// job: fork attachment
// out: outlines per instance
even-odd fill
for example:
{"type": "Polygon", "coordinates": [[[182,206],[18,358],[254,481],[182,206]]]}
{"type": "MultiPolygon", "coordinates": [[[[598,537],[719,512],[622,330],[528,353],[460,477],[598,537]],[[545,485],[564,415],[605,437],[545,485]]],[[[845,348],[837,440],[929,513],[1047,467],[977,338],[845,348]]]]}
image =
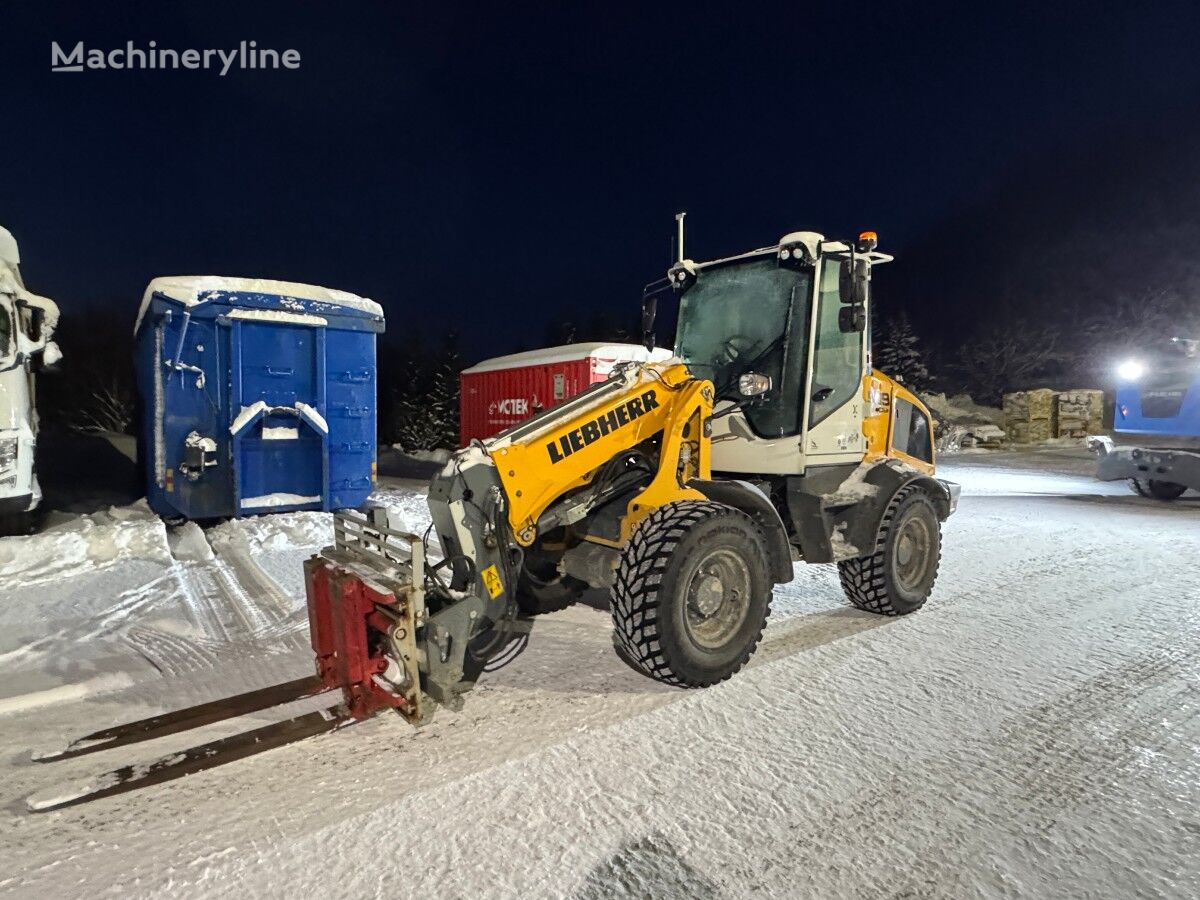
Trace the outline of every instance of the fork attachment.
{"type": "Polygon", "coordinates": [[[52,762],[155,739],[323,693],[330,689],[319,677],[310,676],[305,678],[159,715],[94,732],[73,741],[63,749],[49,752],[34,753],[32,759],[37,762],[52,762]]]}
{"type": "Polygon", "coordinates": [[[341,511],[335,515],[335,542],[304,563],[311,640],[316,666],[316,675],[97,731],[71,742],[64,749],[33,755],[36,762],[50,762],[144,742],[337,690],[341,692],[340,704],[205,743],[143,763],[122,766],[96,777],[35,793],[25,801],[30,810],[40,812],[63,808],[169,781],[355,723],[391,708],[415,725],[425,720],[434,705],[422,692],[416,629],[424,617],[425,555],[421,538],[390,529],[385,510],[373,509],[365,512],[341,511]]]}

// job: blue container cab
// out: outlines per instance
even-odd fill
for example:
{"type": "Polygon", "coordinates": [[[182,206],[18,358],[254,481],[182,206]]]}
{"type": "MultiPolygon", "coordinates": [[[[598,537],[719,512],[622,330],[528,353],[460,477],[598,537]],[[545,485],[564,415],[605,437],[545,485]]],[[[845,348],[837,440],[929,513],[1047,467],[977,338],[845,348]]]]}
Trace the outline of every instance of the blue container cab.
{"type": "Polygon", "coordinates": [[[140,453],[151,509],[167,518],[202,519],[295,510],[329,510],[362,505],[375,481],[376,397],[376,335],[385,329],[380,305],[349,293],[296,283],[208,276],[155,278],[146,289],[135,329],[137,378],[142,401],[140,453]]]}

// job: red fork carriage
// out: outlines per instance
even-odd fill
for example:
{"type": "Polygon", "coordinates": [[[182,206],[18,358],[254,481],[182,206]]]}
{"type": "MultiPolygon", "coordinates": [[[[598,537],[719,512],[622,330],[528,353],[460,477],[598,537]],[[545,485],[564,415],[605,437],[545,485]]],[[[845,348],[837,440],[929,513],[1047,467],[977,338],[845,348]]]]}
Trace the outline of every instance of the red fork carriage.
{"type": "Polygon", "coordinates": [[[390,529],[385,510],[376,508],[364,513],[341,511],[335,517],[335,545],[304,562],[311,640],[316,659],[317,676],[328,690],[341,689],[347,713],[354,719],[366,718],[383,709],[394,708],[414,724],[422,719],[422,702],[415,635],[418,624],[424,617],[425,558],[420,537],[390,529]]]}

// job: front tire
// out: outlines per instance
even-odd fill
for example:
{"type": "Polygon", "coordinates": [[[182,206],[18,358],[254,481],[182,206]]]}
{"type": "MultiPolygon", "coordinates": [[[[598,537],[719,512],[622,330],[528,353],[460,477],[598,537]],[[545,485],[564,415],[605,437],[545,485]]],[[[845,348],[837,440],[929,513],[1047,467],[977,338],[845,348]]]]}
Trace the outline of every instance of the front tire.
{"type": "Polygon", "coordinates": [[[916,484],[899,490],[885,509],[873,555],[842,561],[838,565],[840,579],[846,598],[857,608],[881,615],[896,616],[910,614],[925,605],[935,583],[940,561],[940,524],[935,506],[927,493],[916,484]]]}
{"type": "Polygon", "coordinates": [[[731,507],[707,501],[680,501],[656,509],[638,527],[622,552],[611,595],[614,641],[619,656],[635,670],[663,683],[686,687],[705,687],[728,679],[746,664],[761,638],[769,611],[773,588],[764,534],[748,515],[731,507]]]}

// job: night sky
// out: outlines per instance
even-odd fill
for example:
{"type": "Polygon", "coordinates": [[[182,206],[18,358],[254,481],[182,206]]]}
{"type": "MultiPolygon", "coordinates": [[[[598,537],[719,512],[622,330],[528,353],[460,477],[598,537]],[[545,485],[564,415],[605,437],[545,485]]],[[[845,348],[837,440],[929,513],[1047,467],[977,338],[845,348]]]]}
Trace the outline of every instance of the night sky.
{"type": "Polygon", "coordinates": [[[21,241],[27,282],[65,308],[101,307],[131,322],[145,282],[160,274],[213,273],[305,281],[358,292],[383,302],[392,336],[460,329],[469,358],[538,345],[547,322],[605,311],[622,319],[635,310],[641,286],[665,272],[676,210],[689,212],[689,256],[702,260],[773,242],[786,231],[811,228],[835,237],[873,227],[899,261],[876,277],[879,302],[910,305],[936,338],[940,322],[970,320],[955,292],[935,289],[954,278],[952,256],[1041,217],[1042,203],[1056,223],[1088,216],[1116,172],[1143,172],[1163,147],[1195,138],[1200,82],[1200,12],[1195,4],[881,4],[730,4],[722,13],[656,4],[547,4],[540,10],[445,4],[9,3],[1,26],[5,130],[0,146],[0,219],[21,241]],[[232,48],[243,40],[302,53],[299,71],[50,72],[50,41],[105,49],[155,40],[161,48],[232,48]]]}

